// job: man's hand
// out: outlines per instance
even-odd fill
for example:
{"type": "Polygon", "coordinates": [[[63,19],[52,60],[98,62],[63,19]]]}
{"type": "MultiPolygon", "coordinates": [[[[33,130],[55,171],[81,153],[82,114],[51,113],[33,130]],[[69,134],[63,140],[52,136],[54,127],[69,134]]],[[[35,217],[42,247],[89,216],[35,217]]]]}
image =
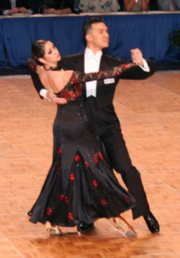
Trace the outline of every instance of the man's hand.
{"type": "Polygon", "coordinates": [[[143,66],[143,56],[141,51],[139,51],[141,50],[137,48],[135,49],[130,50],[131,54],[131,58],[134,63],[140,66],[143,66]]]}
{"type": "Polygon", "coordinates": [[[43,11],[44,14],[55,14],[56,10],[57,9],[51,8],[45,8],[43,11]]]}
{"type": "Polygon", "coordinates": [[[12,10],[11,8],[11,13],[14,14],[21,12],[20,11],[20,9],[18,8],[13,8],[12,10]]]}
{"type": "Polygon", "coordinates": [[[52,102],[56,104],[61,105],[67,104],[67,100],[64,98],[59,98],[53,93],[48,91],[46,95],[48,99],[52,102]]]}
{"type": "Polygon", "coordinates": [[[21,13],[28,13],[28,10],[25,8],[24,7],[20,7],[19,10],[21,13]]]}

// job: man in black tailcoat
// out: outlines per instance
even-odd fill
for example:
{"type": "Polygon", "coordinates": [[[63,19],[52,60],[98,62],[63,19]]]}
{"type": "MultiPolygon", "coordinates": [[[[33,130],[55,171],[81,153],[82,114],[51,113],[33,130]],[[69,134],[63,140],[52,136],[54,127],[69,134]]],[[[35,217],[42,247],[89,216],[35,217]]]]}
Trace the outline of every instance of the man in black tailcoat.
{"type": "MultiPolygon", "coordinates": [[[[137,202],[137,206],[132,211],[134,220],[142,215],[149,229],[153,233],[159,233],[159,226],[158,222],[150,210],[150,209],[144,189],[139,171],[133,166],[123,137],[120,124],[112,104],[116,86],[118,82],[117,78],[113,79],[108,79],[86,83],[85,91],[85,106],[88,119],[100,138],[104,145],[112,168],[117,172],[121,174],[123,180],[129,191],[135,198],[137,202]]],[[[83,34],[86,40],[87,46],[84,53],[73,55],[62,59],[62,66],[67,69],[70,69],[87,73],[90,72],[95,72],[99,70],[105,70],[123,63],[124,61],[103,54],[102,50],[109,46],[109,36],[108,29],[103,20],[98,17],[87,19],[87,21],[83,24],[83,34]]],[[[155,68],[152,62],[148,60],[144,60],[141,52],[139,49],[131,50],[132,61],[138,65],[126,71],[121,75],[120,79],[145,79],[152,75],[155,71],[155,68]]],[[[54,103],[63,104],[67,103],[65,99],[59,99],[53,94],[44,89],[38,77],[33,77],[34,84],[36,89],[41,96],[47,98],[54,103]]],[[[78,226],[78,231],[83,232],[93,228],[93,224],[89,225],[83,223],[78,226]]]]}

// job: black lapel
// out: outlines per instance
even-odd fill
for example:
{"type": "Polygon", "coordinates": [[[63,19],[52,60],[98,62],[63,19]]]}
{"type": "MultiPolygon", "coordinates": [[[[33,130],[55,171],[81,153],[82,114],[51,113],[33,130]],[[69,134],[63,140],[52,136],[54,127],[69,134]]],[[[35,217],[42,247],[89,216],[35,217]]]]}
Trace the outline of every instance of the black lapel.
{"type": "Polygon", "coordinates": [[[83,53],[78,57],[79,58],[74,61],[75,70],[77,71],[84,72],[84,53],[83,53]]]}
{"type": "Polygon", "coordinates": [[[108,61],[105,55],[103,54],[101,58],[100,67],[99,71],[100,70],[106,70],[110,68],[110,65],[109,67],[108,61]]]}
{"type": "MultiPolygon", "coordinates": [[[[75,71],[82,72],[83,74],[85,69],[84,60],[84,51],[82,54],[78,55],[76,59],[74,61],[74,67],[75,71]]],[[[84,87],[83,90],[84,94],[83,95],[83,100],[85,104],[86,96],[86,87],[84,87]]]]}

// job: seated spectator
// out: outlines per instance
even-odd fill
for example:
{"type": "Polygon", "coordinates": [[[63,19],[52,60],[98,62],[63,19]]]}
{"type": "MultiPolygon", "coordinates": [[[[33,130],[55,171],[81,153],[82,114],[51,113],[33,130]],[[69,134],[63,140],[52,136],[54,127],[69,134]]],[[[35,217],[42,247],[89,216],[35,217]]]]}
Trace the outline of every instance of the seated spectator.
{"type": "Polygon", "coordinates": [[[30,8],[28,0],[0,0],[0,14],[8,15],[12,14],[23,13],[32,14],[32,10],[30,8]]]}
{"type": "Polygon", "coordinates": [[[82,12],[102,13],[109,12],[116,12],[120,10],[120,6],[118,2],[118,0],[95,0],[97,1],[91,0],[80,0],[79,4],[79,8],[81,11],[82,12]]]}
{"type": "Polygon", "coordinates": [[[151,11],[155,11],[159,10],[157,2],[157,0],[150,0],[149,5],[149,10],[151,11]]]}
{"type": "Polygon", "coordinates": [[[159,9],[165,11],[169,11],[180,10],[180,0],[157,0],[159,9]]]}
{"type": "Polygon", "coordinates": [[[149,10],[149,4],[150,0],[124,0],[124,10],[127,11],[132,12],[130,11],[134,12],[139,11],[144,11],[149,10]]]}
{"type": "Polygon", "coordinates": [[[35,14],[40,13],[41,7],[43,4],[43,0],[29,0],[29,1],[31,5],[32,11],[33,9],[33,14],[35,14]]]}
{"type": "Polygon", "coordinates": [[[73,9],[73,0],[65,0],[67,1],[61,0],[44,0],[43,3],[42,9],[42,13],[47,14],[60,14],[58,15],[68,14],[72,13],[73,9]]]}

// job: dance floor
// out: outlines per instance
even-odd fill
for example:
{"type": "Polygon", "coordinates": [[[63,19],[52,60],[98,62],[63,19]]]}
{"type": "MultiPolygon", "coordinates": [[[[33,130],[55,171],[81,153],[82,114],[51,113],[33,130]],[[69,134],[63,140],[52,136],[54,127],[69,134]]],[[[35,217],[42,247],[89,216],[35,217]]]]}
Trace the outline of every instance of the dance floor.
{"type": "MultiPolygon", "coordinates": [[[[159,72],[147,80],[137,81],[121,81],[117,88],[114,101],[118,116],[121,121],[124,136],[134,165],[140,170],[150,205],[161,226],[161,232],[157,235],[151,234],[142,218],[133,221],[130,210],[122,215],[133,225],[137,233],[137,238],[126,238],[122,232],[113,227],[108,220],[103,219],[95,222],[95,228],[90,234],[78,235],[75,228],[69,229],[63,228],[63,236],[49,236],[41,224],[34,225],[28,221],[27,211],[31,208],[38,195],[51,163],[52,155],[52,125],[56,111],[56,106],[48,101],[40,99],[34,89],[29,76],[0,77],[0,258],[7,258],[180,258],[180,71],[170,71],[168,72],[159,72]]],[[[119,174],[117,178],[121,181],[119,174]]]]}

